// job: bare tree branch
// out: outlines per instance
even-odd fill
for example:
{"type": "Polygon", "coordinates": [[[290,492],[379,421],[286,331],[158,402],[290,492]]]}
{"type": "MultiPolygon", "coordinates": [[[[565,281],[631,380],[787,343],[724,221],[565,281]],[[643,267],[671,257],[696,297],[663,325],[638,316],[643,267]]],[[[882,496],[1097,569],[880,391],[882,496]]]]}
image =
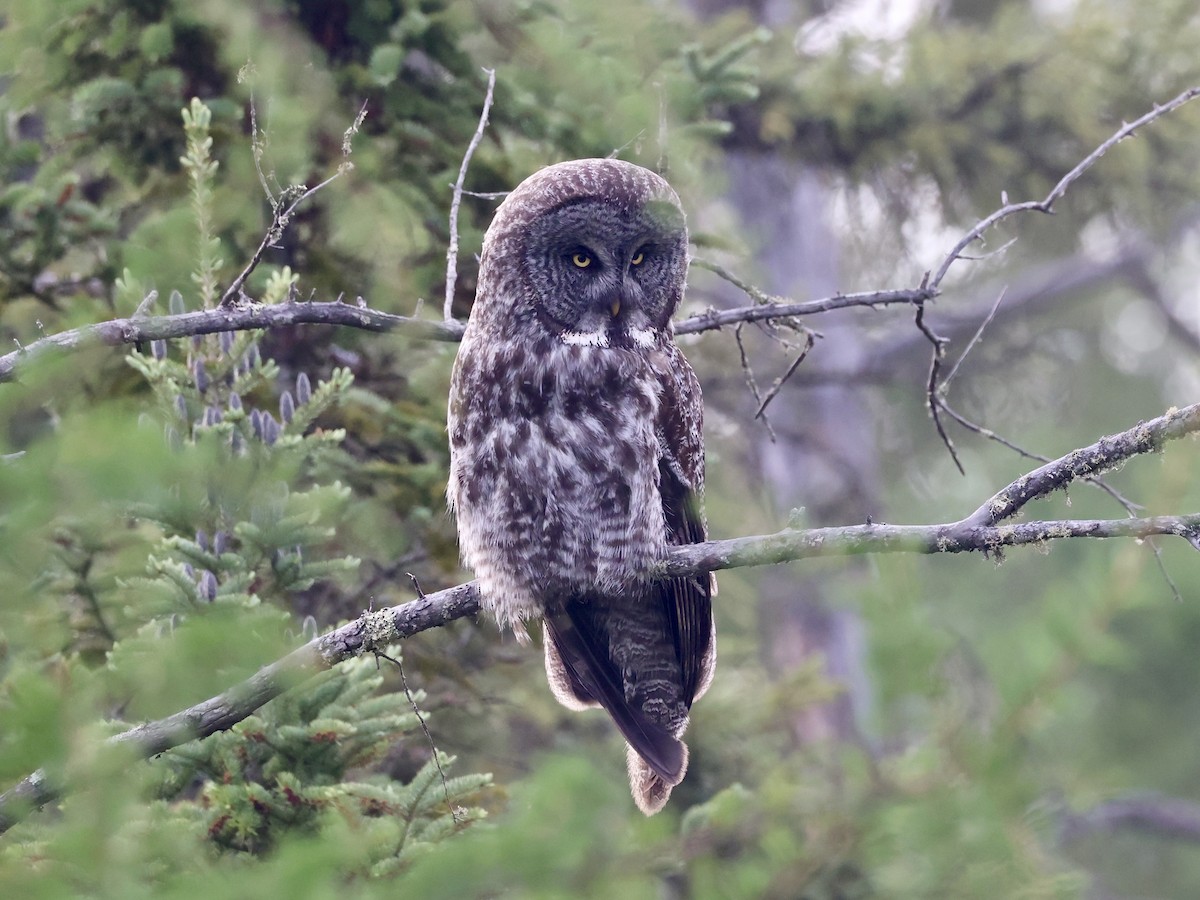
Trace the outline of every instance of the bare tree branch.
{"type": "MultiPolygon", "coordinates": [[[[1167,441],[1200,432],[1200,403],[1160,417],[1066,455],[1018,479],[966,518],[949,524],[921,525],[866,524],[801,530],[788,528],[773,534],[734,538],[670,548],[655,578],[690,576],[728,568],[765,565],[822,556],[841,556],[874,553],[996,553],[1005,547],[1047,543],[1068,538],[1145,538],[1156,535],[1180,536],[1200,551],[1200,514],[1105,520],[1034,521],[1005,525],[994,524],[1020,510],[1025,504],[1075,480],[1112,468],[1132,457],[1160,449],[1167,441]]],[[[341,662],[460,618],[478,614],[482,607],[474,581],[427,595],[393,608],[365,612],[360,618],[304,645],[224,693],[164,719],[146,723],[110,738],[112,744],[131,747],[136,755],[144,758],[229,728],[299,681],[341,662]]],[[[53,801],[61,791],[39,770],[0,795],[0,833],[13,825],[29,810],[53,801]]]]}
{"type": "Polygon", "coordinates": [[[272,205],[272,221],[251,258],[242,271],[231,283],[222,296],[218,308],[228,308],[244,298],[242,290],[246,281],[258,266],[267,248],[276,245],[291,222],[291,217],[300,204],[353,168],[353,164],[350,160],[352,139],[361,127],[367,112],[365,101],[352,124],[345,130],[342,146],[343,160],[334,174],[310,189],[301,184],[287,188],[277,197],[272,196],[261,170],[262,145],[257,143],[257,123],[254,119],[255,139],[255,160],[263,186],[272,205]]]}
{"type": "Polygon", "coordinates": [[[449,217],[449,243],[447,251],[447,261],[445,295],[443,311],[443,319],[450,322],[453,318],[452,309],[457,279],[458,233],[458,216],[464,190],[464,184],[470,161],[483,137],[492,104],[496,77],[494,69],[484,69],[488,77],[486,95],[477,127],[463,157],[453,191],[449,217]]]}
{"type": "Polygon", "coordinates": [[[1075,450],[1024,475],[996,494],[961,522],[968,526],[991,525],[1010,517],[1032,500],[1045,496],[1077,479],[1097,475],[1115,468],[1134,456],[1159,450],[1166,442],[1200,430],[1200,404],[1193,404],[1181,409],[1171,409],[1165,414],[1120,433],[1102,438],[1089,446],[1075,450]]]}
{"type": "Polygon", "coordinates": [[[1145,796],[1118,798],[1101,803],[1086,811],[1078,813],[1068,812],[1064,815],[1059,831],[1061,843],[1067,844],[1097,833],[1110,833],[1120,830],[1141,831],[1155,836],[1193,843],[1200,843],[1200,804],[1185,799],[1150,795],[1145,796]]]}
{"type": "Polygon", "coordinates": [[[1142,128],[1200,96],[1200,86],[1194,86],[1130,123],[1125,124],[1064,175],[1046,197],[1040,200],[1010,203],[1003,197],[1003,205],[979,221],[965,233],[918,289],[855,293],[796,303],[765,292],[735,275],[719,264],[702,258],[692,259],[693,266],[710,271],[737,287],[754,301],[754,305],[719,311],[712,310],[691,317],[676,325],[676,333],[683,334],[699,332],[737,323],[803,316],[850,307],[871,307],[901,303],[920,304],[940,296],[942,283],[956,260],[969,259],[963,252],[995,225],[1016,213],[1031,211],[1052,213],[1054,204],[1110,149],[1142,128]]]}
{"type": "MultiPolygon", "coordinates": [[[[268,305],[243,304],[175,315],[113,319],[45,336],[0,357],[0,382],[12,379],[19,366],[50,349],[70,350],[87,343],[115,346],[213,333],[266,329],[299,324],[319,324],[351,327],[376,332],[397,331],[420,339],[447,342],[461,341],[466,324],[456,320],[432,321],[411,316],[399,316],[366,306],[329,302],[290,302],[268,305]]],[[[760,306],[720,311],[714,310],[685,319],[676,326],[677,334],[699,333],[743,321],[763,321],[817,313],[854,306],[871,306],[912,302],[921,292],[904,291],[841,295],[785,306],[760,306]]]]}
{"type": "Polygon", "coordinates": [[[1098,162],[1103,155],[1121,141],[1135,134],[1137,130],[1184,105],[1200,95],[1200,86],[1194,86],[1162,105],[1155,105],[1154,109],[1130,123],[1125,124],[1097,147],[1065,175],[1042,200],[1008,203],[1007,198],[1003,198],[1004,205],[980,221],[961,238],[942,261],[927,284],[935,293],[939,291],[942,282],[954,262],[963,257],[963,251],[999,222],[1019,212],[1032,211],[1052,213],[1054,204],[1065,195],[1071,185],[1098,162]]]}
{"type": "MultiPolygon", "coordinates": [[[[796,317],[847,307],[911,303],[917,306],[916,325],[921,335],[934,346],[926,388],[927,404],[939,436],[961,473],[964,469],[942,421],[940,411],[950,412],[943,402],[939,376],[948,339],[938,336],[924,321],[924,305],[940,295],[942,282],[955,262],[973,258],[965,255],[965,250],[995,225],[1018,212],[1033,211],[1051,213],[1055,202],[1110,149],[1146,125],[1189,102],[1200,94],[1200,85],[1189,89],[1130,123],[1124,125],[1065,174],[1043,200],[1009,203],[1006,196],[1002,198],[1004,205],[979,221],[959,240],[942,260],[932,276],[928,272],[917,290],[844,295],[801,303],[793,303],[784,298],[768,294],[714,262],[700,258],[692,260],[695,266],[710,271],[735,286],[755,302],[751,306],[719,311],[711,310],[685,320],[675,326],[678,334],[694,333],[730,324],[796,317]]],[[[1012,245],[1010,240],[997,253],[1012,245]]]]}
{"type": "Polygon", "coordinates": [[[747,385],[758,407],[756,418],[761,418],[767,430],[768,435],[772,443],[776,442],[776,434],[768,416],[765,412],[765,408],[756,379],[749,361],[742,335],[745,323],[739,323],[734,329],[735,342],[738,348],[741,368],[747,385]]]}
{"type": "Polygon", "coordinates": [[[20,364],[53,349],[70,349],[89,343],[115,346],[213,333],[273,328],[301,324],[338,325],[379,332],[400,331],[421,339],[452,342],[460,340],[465,326],[456,322],[436,322],[386,313],[361,306],[332,302],[318,303],[289,302],[272,305],[251,305],[190,312],[176,315],[115,319],[47,336],[0,357],[0,381],[11,380],[20,364]]]}
{"type": "MultiPolygon", "coordinates": [[[[12,379],[17,368],[49,349],[70,350],[90,342],[111,346],[128,345],[156,339],[169,339],[222,332],[268,329],[299,324],[318,324],[344,326],[378,332],[397,331],[420,339],[447,342],[461,341],[466,324],[455,320],[432,321],[411,316],[400,316],[364,306],[331,302],[290,302],[268,305],[245,304],[164,316],[119,318],[48,335],[0,357],[0,382],[12,379]]],[[[699,333],[743,321],[762,321],[788,318],[850,307],[908,303],[921,298],[921,291],[885,291],[862,294],[839,295],[785,306],[759,306],[720,311],[714,310],[687,318],[676,325],[677,334],[699,333]]]]}
{"type": "MultiPolygon", "coordinates": [[[[344,172],[350,164],[346,160],[335,175],[285,205],[286,198],[279,198],[271,227],[244,270],[227,289],[217,310],[175,316],[112,320],[47,336],[0,358],[0,381],[11,379],[19,362],[52,347],[71,349],[91,338],[110,346],[150,340],[309,323],[342,325],[376,331],[400,330],[428,340],[455,341],[461,339],[464,327],[445,316],[441,323],[394,315],[361,306],[354,311],[339,304],[284,304],[233,309],[236,301],[245,299],[242,288],[267,247],[278,237],[277,228],[285,227],[297,205],[344,172]]],[[[1032,210],[1050,212],[1054,202],[1111,147],[1200,94],[1197,85],[1118,130],[1061,179],[1044,200],[1005,205],[977,223],[943,259],[935,274],[916,289],[888,290],[842,294],[796,303],[765,293],[713,262],[694,258],[693,264],[731,282],[755,301],[752,305],[726,310],[711,309],[684,319],[675,325],[676,334],[695,334],[740,323],[789,319],[855,307],[871,308],[900,304],[921,304],[938,297],[945,274],[966,248],[991,227],[1016,212],[1032,210]]],[[[494,76],[489,72],[489,92],[473,144],[477,144],[486,121],[494,76]]],[[[468,149],[455,190],[455,199],[462,200],[461,182],[472,151],[468,149]]],[[[365,108],[347,132],[347,140],[362,121],[365,108]]]]}
{"type": "Polygon", "coordinates": [[[690,316],[675,324],[675,334],[691,334],[717,329],[742,322],[758,322],[799,317],[854,307],[874,308],[887,305],[921,303],[936,296],[926,289],[892,290],[842,294],[796,303],[770,302],[723,310],[712,309],[690,316]]]}
{"type": "Polygon", "coordinates": [[[926,307],[923,303],[917,305],[914,322],[917,328],[932,346],[931,360],[926,385],[926,405],[934,422],[938,435],[951,457],[960,474],[965,475],[965,471],[956,449],[945,428],[940,415],[939,377],[946,348],[950,340],[938,334],[924,322],[926,307]]]}
{"type": "MultiPolygon", "coordinates": [[[[798,354],[783,374],[774,381],[757,408],[754,418],[758,419],[763,417],[767,406],[778,394],[788,380],[792,377],[814,346],[816,335],[811,329],[804,328],[803,331],[805,342],[798,354]]],[[[744,349],[742,350],[743,362],[745,361],[744,349]]]]}

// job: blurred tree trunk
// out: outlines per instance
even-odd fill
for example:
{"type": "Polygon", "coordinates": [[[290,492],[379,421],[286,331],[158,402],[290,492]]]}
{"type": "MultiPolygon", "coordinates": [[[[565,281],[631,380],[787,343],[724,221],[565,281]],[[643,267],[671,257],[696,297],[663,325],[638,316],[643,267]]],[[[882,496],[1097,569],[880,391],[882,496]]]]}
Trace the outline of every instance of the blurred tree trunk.
{"type": "MultiPolygon", "coordinates": [[[[767,409],[772,429],[754,418],[754,404],[745,391],[721,396],[727,415],[744,424],[748,442],[743,463],[775,505],[773,516],[782,523],[792,508],[805,508],[805,520],[812,525],[846,524],[879,515],[878,456],[872,439],[873,425],[860,389],[834,383],[815,387],[785,386],[767,409]]],[[[803,162],[779,154],[740,150],[729,153],[727,168],[730,202],[740,218],[747,242],[755,251],[749,278],[765,291],[796,298],[834,294],[840,287],[838,241],[828,225],[831,192],[821,176],[803,162]]],[[[870,692],[865,666],[865,641],[861,621],[854,611],[829,605],[823,583],[792,566],[767,570],[759,579],[759,623],[764,663],[780,679],[819,656],[827,677],[844,689],[834,700],[800,711],[791,725],[798,744],[853,738],[870,692]]],[[[824,336],[803,366],[811,370],[846,370],[860,366],[864,350],[861,334],[853,327],[827,318],[820,324],[824,336]]],[[[779,350],[772,340],[747,340],[750,361],[760,385],[772,381],[781,366],[779,350]]],[[[730,296],[730,302],[745,303],[745,297],[730,296]]]]}

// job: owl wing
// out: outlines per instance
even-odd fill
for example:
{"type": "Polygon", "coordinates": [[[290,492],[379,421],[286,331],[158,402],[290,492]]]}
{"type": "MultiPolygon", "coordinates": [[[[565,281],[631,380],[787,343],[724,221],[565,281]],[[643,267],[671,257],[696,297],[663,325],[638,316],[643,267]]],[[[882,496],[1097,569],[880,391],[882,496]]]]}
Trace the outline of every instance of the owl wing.
{"type": "MultiPolygon", "coordinates": [[[[659,584],[660,599],[667,613],[682,674],[682,694],[689,706],[707,681],[711,663],[709,659],[712,636],[711,579],[706,575],[670,579],[659,584]]],[[[670,544],[678,545],[703,542],[706,538],[706,529],[700,512],[698,495],[671,471],[665,461],[660,467],[662,496],[670,544]]]]}
{"type": "MultiPolygon", "coordinates": [[[[680,545],[706,541],[707,533],[701,502],[704,478],[702,405],[699,386],[693,371],[681,353],[672,344],[671,370],[660,407],[660,491],[669,544],[680,545]]],[[[683,697],[689,706],[707,688],[714,667],[712,602],[713,582],[710,575],[669,579],[659,583],[660,598],[672,628],[672,636],[682,672],[683,697]]]]}
{"type": "Polygon", "coordinates": [[[675,785],[682,777],[686,761],[686,750],[669,727],[648,717],[628,696],[622,674],[612,659],[614,635],[608,609],[594,597],[588,602],[569,602],[561,606],[547,609],[544,619],[548,648],[558,660],[570,683],[576,702],[594,702],[603,706],[628,742],[659,776],[675,785]]]}
{"type": "MultiPolygon", "coordinates": [[[[645,812],[657,811],[686,769],[687,750],[680,738],[687,723],[688,709],[710,682],[714,664],[710,577],[674,578],[647,585],[644,593],[627,596],[580,595],[545,608],[547,674],[556,697],[573,709],[597,703],[606,709],[636,754],[649,768],[635,779],[635,796],[645,812]]],[[[660,451],[658,463],[659,489],[668,544],[703,542],[706,529],[699,500],[703,485],[702,410],[698,382],[686,361],[673,345],[656,367],[662,388],[657,426],[660,451]]],[[[631,774],[641,768],[631,761],[631,774]]]]}

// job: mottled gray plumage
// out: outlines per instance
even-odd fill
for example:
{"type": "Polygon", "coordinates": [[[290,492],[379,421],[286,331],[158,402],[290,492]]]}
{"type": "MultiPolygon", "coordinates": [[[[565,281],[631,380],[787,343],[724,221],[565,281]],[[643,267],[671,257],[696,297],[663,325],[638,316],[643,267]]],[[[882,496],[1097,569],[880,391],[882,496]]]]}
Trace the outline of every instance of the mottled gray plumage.
{"type": "Polygon", "coordinates": [[[645,169],[617,160],[580,160],[549,167],[528,178],[502,202],[484,240],[476,302],[454,365],[449,410],[451,461],[448,496],[457,516],[461,555],[476,574],[485,607],[524,640],[526,619],[544,618],[546,670],[554,695],[569,708],[605,707],[630,745],[629,770],[634,799],[646,814],[659,811],[687,769],[687,749],[681,740],[692,704],[712,680],[715,656],[710,577],[653,582],[647,576],[669,545],[702,541],[706,532],[699,501],[703,488],[702,401],[694,373],[674,342],[671,320],[682,298],[687,266],[687,233],[678,198],[665,180],[645,169]]]}

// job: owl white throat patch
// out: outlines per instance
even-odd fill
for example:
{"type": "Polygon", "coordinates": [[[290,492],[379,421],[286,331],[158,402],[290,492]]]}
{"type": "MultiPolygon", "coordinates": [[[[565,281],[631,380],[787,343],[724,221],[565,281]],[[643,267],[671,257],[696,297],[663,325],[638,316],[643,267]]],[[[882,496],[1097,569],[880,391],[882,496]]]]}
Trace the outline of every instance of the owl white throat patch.
{"type": "Polygon", "coordinates": [[[564,330],[560,335],[561,340],[566,344],[572,346],[588,346],[606,348],[610,345],[609,338],[606,330],[601,330],[586,332],[564,330]]]}

